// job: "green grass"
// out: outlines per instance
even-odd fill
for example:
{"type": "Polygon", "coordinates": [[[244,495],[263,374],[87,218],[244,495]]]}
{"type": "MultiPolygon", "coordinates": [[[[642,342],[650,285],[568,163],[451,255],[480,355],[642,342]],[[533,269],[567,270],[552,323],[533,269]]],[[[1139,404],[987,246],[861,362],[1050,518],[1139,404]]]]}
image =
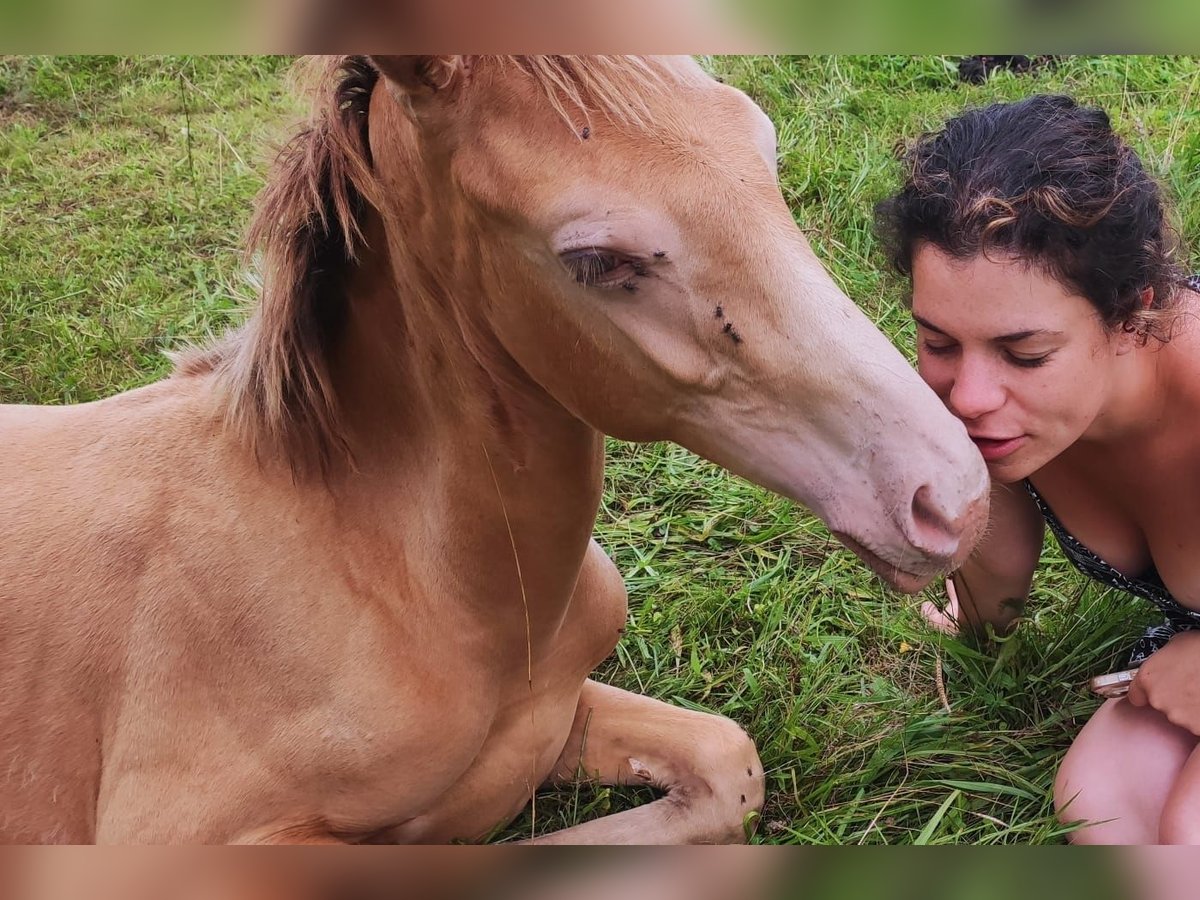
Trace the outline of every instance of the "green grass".
{"type": "Polygon", "coordinates": [[[284,60],[236,59],[5,58],[0,64],[0,290],[0,402],[75,402],[93,399],[165,374],[169,366],[161,351],[183,339],[225,329],[237,320],[237,298],[242,295],[238,249],[251,198],[261,183],[268,137],[279,132],[280,116],[294,103],[280,84],[284,60]]]}
{"type": "MultiPolygon", "coordinates": [[[[599,672],[602,679],[687,706],[721,712],[741,722],[756,739],[770,780],[758,840],[785,843],[1055,843],[1064,837],[1052,814],[1050,790],[1057,762],[1097,703],[1083,688],[1086,677],[1118,667],[1125,648],[1152,614],[1141,605],[1086,583],[1048,545],[1027,620],[1006,640],[972,644],[931,634],[919,621],[916,599],[889,593],[807,513],[670,445],[632,446],[612,442],[598,536],[624,573],[631,600],[627,636],[599,672]]],[[[169,369],[161,350],[234,325],[251,290],[243,283],[239,239],[271,149],[299,107],[284,83],[285,60],[257,58],[8,58],[0,66],[0,402],[66,403],[93,399],[158,378],[169,369]]],[[[709,59],[711,68],[755,97],[779,127],[782,188],[813,245],[838,282],[907,353],[913,341],[900,280],[886,271],[870,231],[872,204],[896,185],[893,147],[968,105],[1044,91],[1063,91],[1107,107],[1121,130],[1182,201],[1184,235],[1198,235],[1200,62],[1179,58],[1069,58],[1030,77],[1001,73],[981,87],[958,84],[952,58],[743,58],[709,59]]],[[[537,798],[537,832],[640,801],[645,793],[583,788],[537,798]]],[[[534,826],[529,812],[497,838],[528,834],[534,826]]]]}

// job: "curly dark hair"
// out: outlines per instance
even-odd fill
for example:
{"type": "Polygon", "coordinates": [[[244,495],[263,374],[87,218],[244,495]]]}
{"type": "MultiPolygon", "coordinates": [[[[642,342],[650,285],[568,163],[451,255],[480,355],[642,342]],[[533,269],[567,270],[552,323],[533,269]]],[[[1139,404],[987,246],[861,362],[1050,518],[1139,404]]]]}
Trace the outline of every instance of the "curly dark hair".
{"type": "Polygon", "coordinates": [[[1014,257],[1029,262],[1093,304],[1110,331],[1120,327],[1162,340],[1169,339],[1183,274],[1176,261],[1181,246],[1177,231],[1170,225],[1162,190],[1132,149],[1113,131],[1108,115],[1102,109],[1083,107],[1065,95],[1038,95],[1022,100],[969,110],[949,120],[940,131],[922,135],[903,156],[906,173],[902,189],[875,207],[875,228],[894,269],[911,278],[913,253],[923,241],[960,260],[981,254],[1014,257]],[[1141,294],[1148,287],[1154,290],[1150,306],[1144,309],[1141,294]]]}

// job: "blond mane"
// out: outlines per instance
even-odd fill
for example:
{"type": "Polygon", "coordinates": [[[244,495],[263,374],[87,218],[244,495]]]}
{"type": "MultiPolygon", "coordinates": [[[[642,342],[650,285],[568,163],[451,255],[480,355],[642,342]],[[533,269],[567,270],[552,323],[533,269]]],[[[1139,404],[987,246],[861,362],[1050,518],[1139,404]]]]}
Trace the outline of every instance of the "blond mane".
{"type": "MultiPolygon", "coordinates": [[[[362,218],[382,200],[367,141],[369,100],[381,75],[365,56],[342,56],[305,61],[298,70],[315,98],[308,120],[278,154],[247,233],[248,261],[257,255],[262,284],[260,302],[248,323],[212,345],[176,355],[176,376],[215,374],[228,425],[261,458],[282,454],[297,477],[352,461],[330,372],[330,357],[349,313],[344,286],[363,246],[362,218]]],[[[578,133],[575,117],[599,114],[618,123],[644,128],[651,120],[645,97],[665,90],[671,79],[662,60],[636,57],[509,56],[471,58],[472,67],[493,67],[500,78],[516,71],[536,82],[550,107],[578,133]]],[[[460,56],[442,59],[446,82],[469,61],[460,56]]]]}

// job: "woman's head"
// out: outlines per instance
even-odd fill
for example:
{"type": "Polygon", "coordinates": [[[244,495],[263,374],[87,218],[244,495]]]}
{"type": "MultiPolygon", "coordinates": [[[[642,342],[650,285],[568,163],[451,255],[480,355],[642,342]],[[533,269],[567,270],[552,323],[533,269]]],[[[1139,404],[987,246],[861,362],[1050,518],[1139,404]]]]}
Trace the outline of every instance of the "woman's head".
{"type": "Polygon", "coordinates": [[[1173,260],[1176,247],[1159,189],[1130,148],[1115,135],[1104,112],[1081,107],[1067,97],[1041,96],[969,111],[949,121],[941,131],[922,137],[909,152],[903,189],[877,206],[877,226],[895,268],[912,278],[913,313],[918,325],[918,365],[924,378],[968,427],[997,481],[1025,478],[1086,434],[1095,437],[1117,427],[1135,379],[1132,350],[1142,347],[1150,334],[1166,341],[1174,315],[1180,274],[1173,260]]]}
{"type": "Polygon", "coordinates": [[[1018,259],[1059,281],[1064,287],[1090,301],[1109,330],[1125,327],[1164,339],[1168,336],[1175,289],[1181,274],[1175,262],[1177,239],[1168,221],[1160,189],[1129,146],[1116,135],[1104,110],[1080,106],[1070,97],[1043,95],[970,110],[948,121],[941,130],[921,137],[905,155],[906,177],[901,191],[876,206],[876,227],[895,269],[911,277],[914,254],[926,243],[959,260],[980,255],[1018,259]]]}

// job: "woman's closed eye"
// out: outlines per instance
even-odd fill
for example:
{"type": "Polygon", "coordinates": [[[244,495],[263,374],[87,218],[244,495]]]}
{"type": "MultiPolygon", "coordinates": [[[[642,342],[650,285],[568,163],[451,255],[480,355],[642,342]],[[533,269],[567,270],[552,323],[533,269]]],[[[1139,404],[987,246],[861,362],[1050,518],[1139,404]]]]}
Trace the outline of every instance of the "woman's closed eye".
{"type": "MultiPolygon", "coordinates": [[[[1037,354],[1018,353],[1008,349],[1004,349],[1003,354],[1006,361],[1010,364],[1020,368],[1036,368],[1045,364],[1052,357],[1052,352],[1037,354]]],[[[948,356],[958,351],[959,347],[958,343],[924,339],[921,345],[923,350],[935,356],[948,356]]]]}
{"type": "Polygon", "coordinates": [[[1006,358],[1014,365],[1023,368],[1035,368],[1043,365],[1048,361],[1052,354],[1046,353],[1039,355],[1025,355],[1016,353],[1012,351],[1005,351],[1006,358]]]}
{"type": "Polygon", "coordinates": [[[959,345],[952,342],[937,342],[926,339],[922,341],[922,349],[934,355],[941,356],[948,355],[956,351],[959,345]]]}

